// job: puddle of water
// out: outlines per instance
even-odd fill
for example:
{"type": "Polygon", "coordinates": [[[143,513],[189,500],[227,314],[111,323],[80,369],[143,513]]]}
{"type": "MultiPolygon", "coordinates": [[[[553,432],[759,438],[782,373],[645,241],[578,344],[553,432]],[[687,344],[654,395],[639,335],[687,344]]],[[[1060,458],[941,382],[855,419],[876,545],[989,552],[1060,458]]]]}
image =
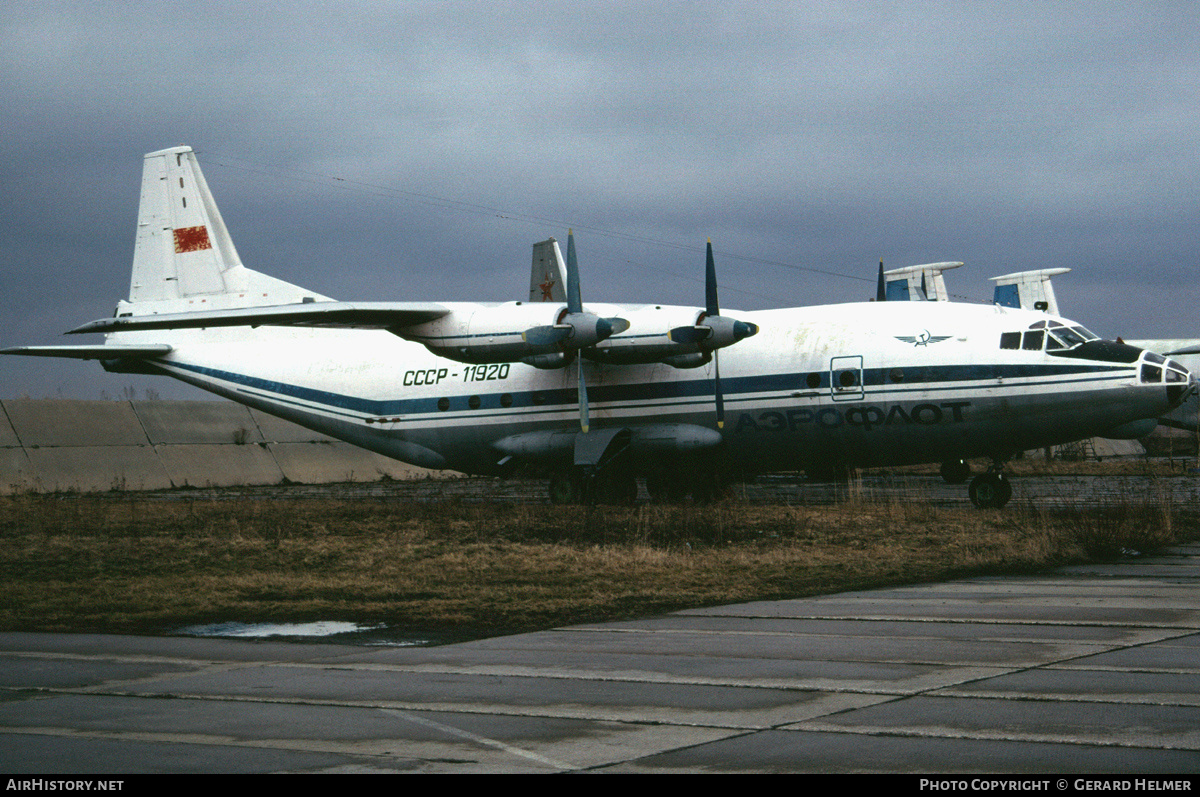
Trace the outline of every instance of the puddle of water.
{"type": "Polygon", "coordinates": [[[230,622],[191,626],[181,629],[176,633],[191,636],[252,639],[274,637],[381,646],[416,646],[430,644],[428,639],[395,639],[386,634],[386,625],[381,624],[369,625],[338,621],[318,621],[306,623],[252,623],[230,622]]]}

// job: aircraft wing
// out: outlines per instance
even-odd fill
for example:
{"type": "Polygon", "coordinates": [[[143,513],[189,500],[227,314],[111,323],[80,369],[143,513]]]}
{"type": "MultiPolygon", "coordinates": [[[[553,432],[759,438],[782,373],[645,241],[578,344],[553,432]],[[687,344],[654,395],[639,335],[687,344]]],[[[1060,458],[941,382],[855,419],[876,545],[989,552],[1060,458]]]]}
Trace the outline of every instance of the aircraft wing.
{"type": "Polygon", "coordinates": [[[94,359],[112,360],[117,359],[134,359],[167,355],[172,350],[171,346],[164,344],[151,344],[149,345],[95,345],[31,346],[13,347],[0,350],[0,354],[55,357],[89,360],[94,359]]]}
{"type": "Polygon", "coordinates": [[[348,303],[344,302],[310,302],[298,304],[165,314],[115,317],[93,321],[71,330],[67,334],[145,330],[267,325],[380,329],[398,329],[430,321],[448,314],[451,310],[439,304],[422,302],[399,303],[377,302],[348,303]]]}

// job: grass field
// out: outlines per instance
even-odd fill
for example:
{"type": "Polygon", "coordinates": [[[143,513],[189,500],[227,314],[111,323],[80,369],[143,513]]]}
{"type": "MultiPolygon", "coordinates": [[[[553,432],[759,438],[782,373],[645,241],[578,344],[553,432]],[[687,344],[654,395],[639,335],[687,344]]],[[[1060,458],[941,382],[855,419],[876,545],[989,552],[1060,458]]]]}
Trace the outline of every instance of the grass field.
{"type": "Polygon", "coordinates": [[[832,506],[754,506],[733,501],[710,507],[644,504],[632,507],[553,507],[543,504],[448,501],[416,503],[388,499],[158,500],[134,492],[118,496],[26,495],[0,498],[0,629],[166,633],[196,623],[341,620],[453,637],[488,636],[583,622],[630,618],[682,608],[803,596],[980,574],[1025,573],[1056,565],[1119,556],[1122,549],[1147,550],[1200,534],[1200,515],[1161,498],[1133,497],[1099,508],[1038,511],[1013,505],[999,512],[930,505],[920,500],[851,498],[832,506]]]}

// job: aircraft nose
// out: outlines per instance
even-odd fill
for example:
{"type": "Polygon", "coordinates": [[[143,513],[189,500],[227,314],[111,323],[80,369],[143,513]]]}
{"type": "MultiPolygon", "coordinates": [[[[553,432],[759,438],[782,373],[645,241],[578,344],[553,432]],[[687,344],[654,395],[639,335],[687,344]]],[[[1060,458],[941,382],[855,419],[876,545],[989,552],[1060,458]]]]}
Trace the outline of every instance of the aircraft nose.
{"type": "Polygon", "coordinates": [[[1188,369],[1174,359],[1167,359],[1164,364],[1164,380],[1167,384],[1168,399],[1174,407],[1182,404],[1191,394],[1197,390],[1197,379],[1188,369]]]}

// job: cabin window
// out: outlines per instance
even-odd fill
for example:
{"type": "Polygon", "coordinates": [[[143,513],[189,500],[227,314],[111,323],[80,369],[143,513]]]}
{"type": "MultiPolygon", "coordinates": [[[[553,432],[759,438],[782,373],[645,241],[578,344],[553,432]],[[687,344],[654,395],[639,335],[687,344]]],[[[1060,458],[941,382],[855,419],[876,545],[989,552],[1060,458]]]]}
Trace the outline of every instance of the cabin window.
{"type": "Polygon", "coordinates": [[[448,410],[450,406],[450,402],[448,398],[442,397],[437,401],[437,406],[440,411],[444,411],[448,410]]]}
{"type": "Polygon", "coordinates": [[[512,395],[508,393],[503,393],[500,398],[500,403],[502,407],[506,408],[511,407],[513,403],[513,399],[512,395]]]}
{"type": "Polygon", "coordinates": [[[1022,350],[1038,351],[1042,350],[1045,333],[1039,329],[1038,331],[1029,331],[1024,334],[1023,339],[1022,350]]]}
{"type": "Polygon", "coordinates": [[[817,389],[820,385],[820,375],[816,373],[810,373],[807,375],[806,382],[807,386],[811,389],[817,389]]]}
{"type": "Polygon", "coordinates": [[[858,381],[856,372],[849,370],[843,370],[838,375],[838,382],[841,387],[848,388],[856,386],[858,381]]]}
{"type": "Polygon", "coordinates": [[[1015,350],[1020,348],[1021,332],[1009,332],[1001,334],[1000,345],[1000,349],[1010,349],[1015,350]]]}
{"type": "Polygon", "coordinates": [[[478,409],[481,405],[481,400],[479,396],[473,394],[468,401],[468,405],[470,409],[478,409]]]}

